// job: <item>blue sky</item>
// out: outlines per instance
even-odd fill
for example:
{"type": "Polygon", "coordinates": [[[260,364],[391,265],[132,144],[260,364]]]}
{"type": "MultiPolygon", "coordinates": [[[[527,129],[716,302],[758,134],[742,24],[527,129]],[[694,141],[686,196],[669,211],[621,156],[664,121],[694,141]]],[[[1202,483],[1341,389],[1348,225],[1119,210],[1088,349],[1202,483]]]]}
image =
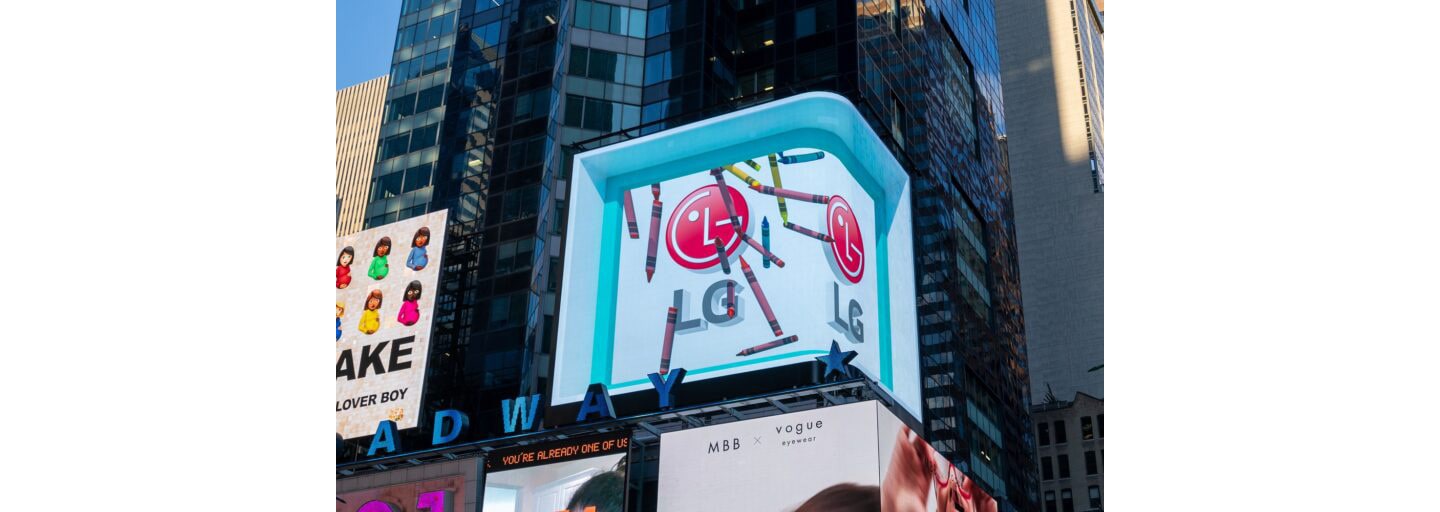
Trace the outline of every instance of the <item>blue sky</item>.
{"type": "Polygon", "coordinates": [[[336,90],[341,89],[388,73],[401,0],[336,0],[336,90]]]}

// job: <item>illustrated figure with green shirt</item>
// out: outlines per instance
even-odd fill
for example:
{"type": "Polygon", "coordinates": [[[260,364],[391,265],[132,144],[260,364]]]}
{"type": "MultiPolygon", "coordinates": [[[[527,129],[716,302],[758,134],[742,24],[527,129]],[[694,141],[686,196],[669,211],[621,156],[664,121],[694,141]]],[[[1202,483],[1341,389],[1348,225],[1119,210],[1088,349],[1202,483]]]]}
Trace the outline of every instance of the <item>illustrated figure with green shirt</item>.
{"type": "Polygon", "coordinates": [[[371,264],[368,271],[368,276],[375,280],[383,280],[388,274],[389,269],[387,257],[391,250],[391,241],[389,237],[382,237],[377,243],[375,247],[371,264]]]}

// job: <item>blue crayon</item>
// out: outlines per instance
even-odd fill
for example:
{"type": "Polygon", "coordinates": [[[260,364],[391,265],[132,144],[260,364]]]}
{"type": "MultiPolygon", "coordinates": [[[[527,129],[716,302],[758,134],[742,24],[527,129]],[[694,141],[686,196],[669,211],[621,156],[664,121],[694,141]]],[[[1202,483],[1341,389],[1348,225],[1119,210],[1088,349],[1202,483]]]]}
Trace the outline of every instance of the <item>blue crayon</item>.
{"type": "Polygon", "coordinates": [[[779,158],[779,162],[785,164],[792,164],[808,162],[821,159],[825,156],[823,152],[814,152],[805,154],[788,156],[781,154],[779,158]]]}
{"type": "MultiPolygon", "coordinates": [[[[762,217],[762,244],[767,253],[770,249],[770,234],[769,230],[768,217],[762,217]]],[[[771,264],[769,257],[762,253],[762,263],[764,268],[769,268],[771,264]]]]}

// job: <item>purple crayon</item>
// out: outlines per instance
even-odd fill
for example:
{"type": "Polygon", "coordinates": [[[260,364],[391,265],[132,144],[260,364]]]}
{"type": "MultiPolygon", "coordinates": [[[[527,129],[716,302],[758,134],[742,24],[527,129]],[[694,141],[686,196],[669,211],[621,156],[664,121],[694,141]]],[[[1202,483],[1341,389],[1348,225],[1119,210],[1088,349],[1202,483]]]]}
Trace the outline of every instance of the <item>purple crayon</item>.
{"type": "Polygon", "coordinates": [[[731,273],[731,269],[722,240],[718,237],[713,240],[713,243],[717,251],[717,256],[721,264],[723,272],[727,275],[731,273]]]}
{"type": "Polygon", "coordinates": [[[772,349],[798,341],[798,335],[792,335],[790,336],[747,348],[737,353],[737,356],[748,356],[760,352],[772,349]]]}
{"type": "Polygon", "coordinates": [[[723,170],[720,168],[713,168],[710,172],[715,179],[723,202],[730,220],[732,228],[736,231],[740,231],[741,227],[731,196],[729,193],[729,188],[726,184],[722,174],[723,170]]]}
{"type": "Polygon", "coordinates": [[[670,365],[672,346],[673,346],[674,328],[677,316],[677,308],[669,306],[667,316],[667,322],[663,341],[660,365],[658,373],[663,375],[668,373],[670,365]]]}
{"type": "Polygon", "coordinates": [[[761,185],[757,184],[753,184],[749,187],[758,192],[773,196],[823,204],[828,203],[830,197],[824,195],[803,193],[787,189],[761,185]]]}
{"type": "Polygon", "coordinates": [[[777,266],[782,268],[786,265],[784,262],[752,238],[742,232],[740,234],[745,242],[758,251],[766,258],[773,261],[777,266]]]}
{"type": "Polygon", "coordinates": [[[769,303],[765,296],[763,291],[755,277],[751,268],[741,255],[739,259],[742,270],[756,297],[756,300],[760,306],[774,334],[778,336],[783,335],[781,327],[776,319],[769,303]]]}
{"type": "Polygon", "coordinates": [[[822,234],[801,226],[789,222],[785,222],[784,227],[791,230],[827,243],[833,242],[833,238],[826,234],[822,234]]]}
{"type": "Polygon", "coordinates": [[[638,227],[631,192],[628,188],[624,193],[623,208],[627,224],[629,237],[632,239],[639,239],[638,227]]]}
{"type": "Polygon", "coordinates": [[[657,246],[660,228],[662,205],[661,201],[655,200],[652,205],[652,212],[647,251],[646,269],[647,279],[649,283],[655,271],[656,261],[657,246]]]}

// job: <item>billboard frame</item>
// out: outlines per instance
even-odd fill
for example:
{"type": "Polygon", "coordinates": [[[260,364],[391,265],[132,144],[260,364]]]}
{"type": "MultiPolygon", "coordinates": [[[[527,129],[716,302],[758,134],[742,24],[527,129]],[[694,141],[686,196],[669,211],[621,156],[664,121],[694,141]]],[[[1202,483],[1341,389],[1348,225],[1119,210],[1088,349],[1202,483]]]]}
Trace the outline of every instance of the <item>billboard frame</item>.
{"type": "MultiPolygon", "coordinates": [[[[563,261],[566,271],[559,297],[557,340],[566,347],[554,357],[551,375],[562,376],[568,358],[589,364],[589,382],[619,387],[636,383],[610,381],[616,319],[620,239],[611,235],[621,231],[623,191],[771,152],[797,147],[817,148],[835,155],[876,204],[877,271],[877,302],[879,306],[879,372],[875,379],[917,418],[921,415],[919,403],[905,403],[904,395],[920,396],[918,334],[909,176],[854,106],[846,98],[832,93],[817,92],[798,95],[575,155],[568,190],[566,245],[563,261]],[[895,382],[896,359],[914,365],[915,382],[895,382]],[[590,222],[596,211],[603,212],[598,229],[577,229],[580,223],[590,222]],[[916,340],[913,346],[895,346],[892,338],[916,340]],[[579,268],[598,268],[598,272],[580,272],[579,268]]],[[[550,406],[578,402],[584,395],[552,390],[550,406]]],[[[734,366],[687,369],[693,376],[734,366]]]]}

